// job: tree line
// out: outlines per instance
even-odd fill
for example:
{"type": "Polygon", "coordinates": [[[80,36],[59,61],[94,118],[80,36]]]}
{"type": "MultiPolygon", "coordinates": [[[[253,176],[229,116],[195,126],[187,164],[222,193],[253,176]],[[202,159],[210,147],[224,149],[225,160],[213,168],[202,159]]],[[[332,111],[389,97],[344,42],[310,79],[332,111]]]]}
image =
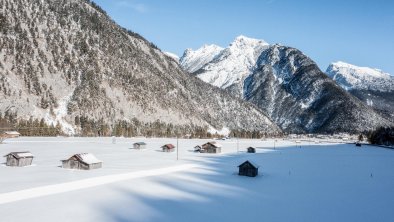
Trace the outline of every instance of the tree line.
{"type": "Polygon", "coordinates": [[[0,131],[17,131],[23,136],[56,136],[63,135],[60,124],[58,122],[56,125],[52,124],[45,123],[44,117],[40,119],[31,117],[27,120],[22,119],[18,119],[16,113],[9,112],[5,112],[4,115],[0,112],[0,131]]]}
{"type": "Polygon", "coordinates": [[[389,146],[394,146],[394,127],[381,127],[377,129],[368,133],[368,141],[372,144],[382,145],[389,146]]]}
{"type": "MultiPolygon", "coordinates": [[[[158,120],[146,123],[134,118],[130,121],[120,120],[115,121],[112,123],[108,123],[102,119],[97,120],[84,116],[75,116],[74,123],[76,130],[76,136],[87,137],[103,137],[107,136],[128,137],[142,136],[149,137],[169,137],[192,138],[217,138],[222,135],[209,133],[207,127],[203,127],[195,125],[176,125],[169,123],[162,122],[158,120]]],[[[60,124],[61,123],[52,124],[48,124],[44,118],[35,118],[31,117],[27,120],[18,118],[16,113],[10,112],[5,112],[3,115],[0,111],[0,127],[1,131],[16,130],[23,136],[54,136],[65,135],[60,124]]],[[[264,136],[269,136],[265,133],[256,131],[236,130],[232,130],[230,134],[231,137],[244,138],[260,138],[264,136]]]]}

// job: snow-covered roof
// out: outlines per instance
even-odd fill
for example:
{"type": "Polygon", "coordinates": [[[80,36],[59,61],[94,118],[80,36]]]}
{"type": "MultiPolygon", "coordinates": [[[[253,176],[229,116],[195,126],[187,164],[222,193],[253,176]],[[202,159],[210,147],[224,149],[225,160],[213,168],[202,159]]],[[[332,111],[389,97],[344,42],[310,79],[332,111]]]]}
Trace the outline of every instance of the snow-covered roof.
{"type": "Polygon", "coordinates": [[[161,147],[166,147],[170,149],[172,149],[176,147],[172,144],[166,144],[161,147]]]}
{"type": "Polygon", "coordinates": [[[80,160],[81,161],[87,164],[90,164],[101,163],[102,161],[96,158],[93,154],[89,153],[83,153],[79,154],[75,154],[74,156],[80,160]]]}
{"type": "Polygon", "coordinates": [[[20,135],[20,133],[16,131],[5,131],[4,133],[8,135],[20,135]]]}
{"type": "Polygon", "coordinates": [[[209,144],[210,144],[215,147],[220,148],[223,146],[219,143],[215,141],[211,141],[211,142],[206,143],[209,144]]]}
{"type": "Polygon", "coordinates": [[[5,157],[11,155],[18,159],[23,158],[24,158],[34,157],[33,154],[28,151],[23,151],[25,152],[12,152],[4,156],[5,157]]]}
{"type": "Polygon", "coordinates": [[[239,165],[238,167],[242,166],[243,165],[247,162],[248,162],[252,165],[257,168],[259,168],[259,165],[253,162],[254,161],[247,160],[246,161],[239,165]]]}

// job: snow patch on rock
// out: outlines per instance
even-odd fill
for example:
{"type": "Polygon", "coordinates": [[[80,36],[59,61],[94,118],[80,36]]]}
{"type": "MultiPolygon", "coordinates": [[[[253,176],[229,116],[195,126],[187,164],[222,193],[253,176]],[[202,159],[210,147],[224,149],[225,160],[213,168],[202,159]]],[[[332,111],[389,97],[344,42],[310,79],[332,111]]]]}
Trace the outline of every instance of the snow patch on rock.
{"type": "Polygon", "coordinates": [[[56,125],[58,122],[61,126],[63,132],[69,135],[73,135],[76,133],[73,125],[67,122],[65,119],[67,115],[67,105],[71,98],[72,94],[66,96],[59,100],[59,105],[58,107],[54,109],[54,117],[50,112],[46,113],[45,118],[46,123],[56,125]]]}
{"type": "Polygon", "coordinates": [[[224,136],[228,136],[231,132],[231,130],[229,128],[225,127],[224,127],[220,130],[218,130],[212,127],[211,126],[208,130],[208,132],[212,134],[216,134],[224,136]]]}
{"type": "Polygon", "coordinates": [[[179,62],[180,57],[177,55],[173,53],[169,52],[162,52],[165,54],[176,61],[179,62]]]}

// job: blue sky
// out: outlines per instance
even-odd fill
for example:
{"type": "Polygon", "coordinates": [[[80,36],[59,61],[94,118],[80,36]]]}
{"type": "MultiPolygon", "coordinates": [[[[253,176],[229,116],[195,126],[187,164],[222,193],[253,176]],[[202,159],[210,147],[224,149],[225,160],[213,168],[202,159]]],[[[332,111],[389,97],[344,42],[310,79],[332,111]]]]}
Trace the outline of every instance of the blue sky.
{"type": "Polygon", "coordinates": [[[394,1],[388,0],[317,0],[313,1],[299,0],[93,0],[99,5],[120,25],[140,34],[163,50],[182,55],[184,49],[189,48],[197,49],[204,44],[215,44],[225,47],[237,36],[242,35],[254,38],[263,39],[270,43],[278,43],[298,48],[313,59],[324,71],[330,62],[339,61],[339,60],[361,66],[367,66],[381,69],[394,75],[394,1]]]}

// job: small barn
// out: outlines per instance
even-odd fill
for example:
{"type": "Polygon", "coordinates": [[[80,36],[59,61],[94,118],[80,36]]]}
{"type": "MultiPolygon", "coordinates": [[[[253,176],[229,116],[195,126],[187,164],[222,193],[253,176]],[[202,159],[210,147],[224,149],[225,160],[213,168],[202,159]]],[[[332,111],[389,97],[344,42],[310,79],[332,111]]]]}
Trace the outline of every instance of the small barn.
{"type": "Polygon", "coordinates": [[[74,169],[88,170],[101,168],[102,166],[102,161],[97,159],[93,154],[89,153],[83,153],[79,154],[76,154],[65,160],[62,160],[62,166],[63,168],[74,169]]]}
{"type": "Polygon", "coordinates": [[[26,152],[12,152],[4,156],[5,158],[6,156],[6,166],[11,166],[20,167],[27,166],[31,165],[34,157],[29,151],[24,151],[26,152]]]}
{"type": "Polygon", "coordinates": [[[247,149],[247,153],[256,153],[256,149],[253,147],[248,147],[247,149]]]}
{"type": "Polygon", "coordinates": [[[147,145],[145,142],[136,142],[138,143],[134,143],[133,146],[134,149],[145,149],[147,145]]]}
{"type": "Polygon", "coordinates": [[[221,153],[221,151],[222,145],[214,141],[213,142],[209,142],[202,145],[202,148],[200,152],[205,153],[221,153]]]}
{"type": "Polygon", "coordinates": [[[161,147],[164,153],[165,152],[170,152],[174,151],[175,146],[172,144],[166,144],[161,147]]]}
{"type": "Polygon", "coordinates": [[[239,175],[245,176],[254,177],[258,175],[258,170],[259,166],[255,164],[248,160],[246,161],[237,167],[239,167],[239,175]]]}

